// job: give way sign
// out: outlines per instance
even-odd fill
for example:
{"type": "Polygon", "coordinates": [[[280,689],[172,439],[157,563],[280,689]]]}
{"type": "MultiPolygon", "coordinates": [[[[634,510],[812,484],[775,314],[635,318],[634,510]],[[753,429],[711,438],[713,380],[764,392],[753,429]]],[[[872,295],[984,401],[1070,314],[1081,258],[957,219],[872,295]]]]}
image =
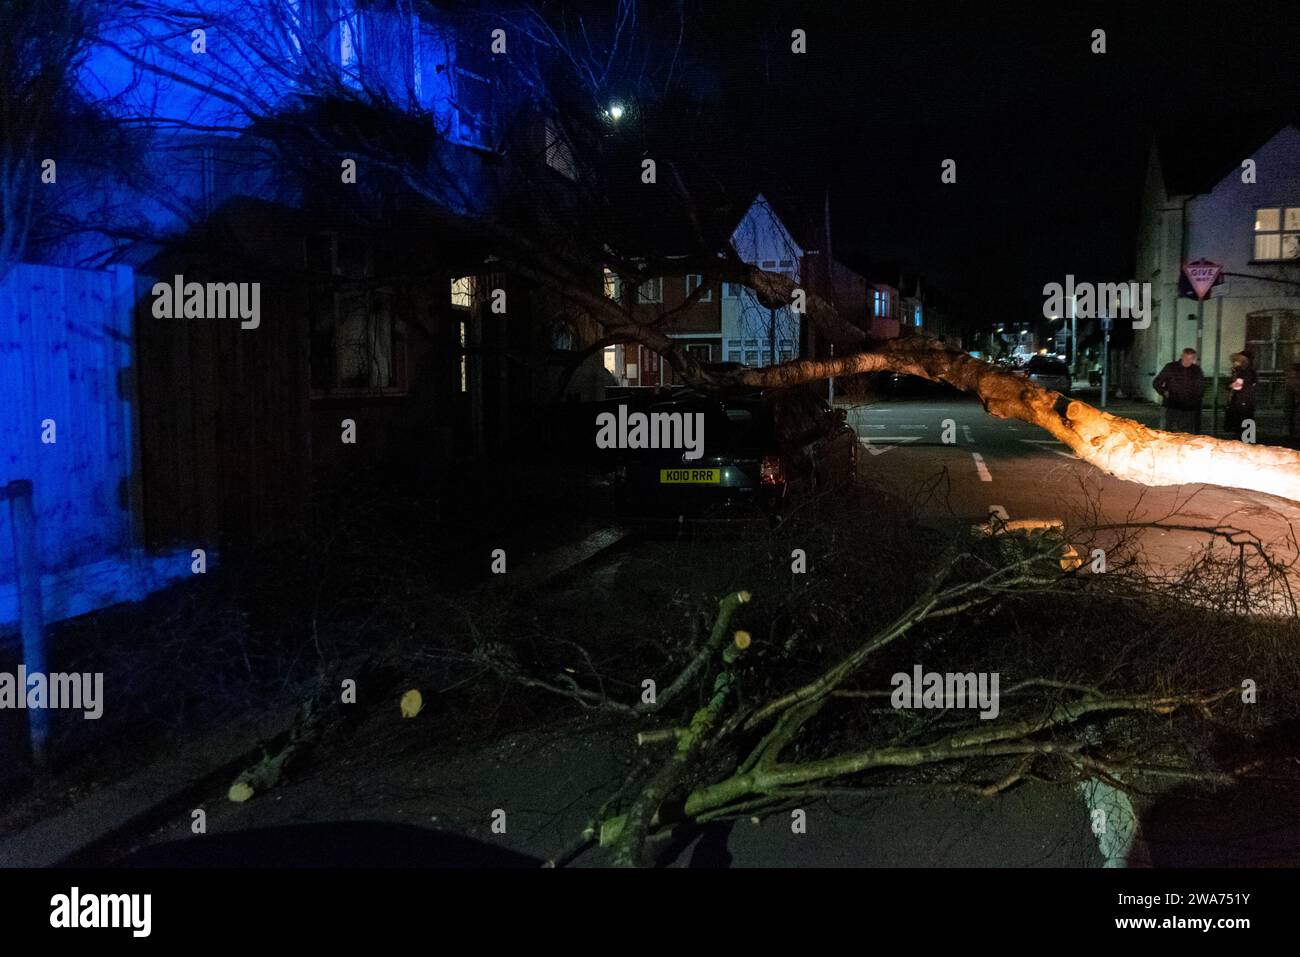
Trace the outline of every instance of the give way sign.
{"type": "Polygon", "coordinates": [[[1204,300],[1210,289],[1219,278],[1222,271],[1222,265],[1203,259],[1183,264],[1183,272],[1196,294],[1197,300],[1204,300]]]}

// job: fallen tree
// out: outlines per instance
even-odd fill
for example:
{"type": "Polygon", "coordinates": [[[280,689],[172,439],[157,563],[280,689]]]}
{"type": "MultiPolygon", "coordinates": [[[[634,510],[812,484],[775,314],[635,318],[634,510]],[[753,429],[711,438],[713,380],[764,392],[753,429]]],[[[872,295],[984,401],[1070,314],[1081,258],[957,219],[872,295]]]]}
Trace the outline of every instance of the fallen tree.
{"type": "Polygon", "coordinates": [[[815,380],[858,373],[897,372],[945,383],[979,398],[988,413],[998,418],[1017,419],[1042,428],[1069,447],[1079,458],[1113,476],[1151,487],[1200,483],[1252,490],[1300,502],[1300,452],[1283,448],[1152,429],[1130,419],[1115,416],[1032,383],[1023,376],[927,340],[893,341],[882,348],[829,359],[806,359],[762,369],[745,369],[735,374],[735,381],[746,386],[781,388],[815,380]]]}
{"type": "MultiPolygon", "coordinates": [[[[1242,676],[1258,676],[1272,688],[1287,684],[1293,644],[1224,647],[1225,620],[1184,606],[1185,592],[1145,581],[1139,569],[1092,574],[1072,554],[1082,540],[1059,525],[990,522],[936,550],[937,540],[914,544],[910,559],[887,544],[879,559],[864,558],[861,543],[872,536],[859,509],[850,508],[825,522],[789,531],[790,540],[828,542],[817,567],[835,571],[781,592],[757,543],[746,550],[757,589],[724,593],[692,639],[668,648],[665,662],[617,668],[589,637],[580,646],[567,636],[529,644],[528,665],[474,624],[474,663],[513,683],[547,692],[629,724],[624,732],[637,744],[625,779],[593,813],[585,828],[550,860],[558,867],[598,845],[609,862],[633,867],[670,861],[704,826],[805,810],[822,799],[855,801],[869,794],[908,789],[992,798],[1029,781],[1071,785],[1093,779],[1132,794],[1152,794],[1167,786],[1215,789],[1248,780],[1291,780],[1286,765],[1274,767],[1253,753],[1211,754],[1207,742],[1230,729],[1248,730],[1292,712],[1287,700],[1269,718],[1244,702],[1242,676]],[[958,677],[1001,674],[998,714],[974,714],[970,700],[899,704],[897,678],[939,663],[958,677]],[[899,579],[897,600],[887,603],[856,584],[886,556],[899,579]],[[637,684],[646,673],[662,679],[658,698],[635,701],[637,684]]],[[[1239,572],[1251,590],[1268,586],[1267,574],[1242,560],[1239,572]]],[[[783,535],[767,543],[773,556],[787,556],[789,541],[783,535]]],[[[1291,635],[1294,617],[1269,625],[1291,635]]]]}

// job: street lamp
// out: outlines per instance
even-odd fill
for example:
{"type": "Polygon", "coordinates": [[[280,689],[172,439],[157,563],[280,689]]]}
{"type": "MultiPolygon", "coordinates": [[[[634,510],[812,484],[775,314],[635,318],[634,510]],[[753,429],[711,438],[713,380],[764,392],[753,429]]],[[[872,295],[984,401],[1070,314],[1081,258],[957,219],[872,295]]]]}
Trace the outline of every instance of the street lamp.
{"type": "Polygon", "coordinates": [[[607,115],[615,122],[619,121],[624,114],[624,109],[622,105],[614,102],[607,111],[607,115]]]}

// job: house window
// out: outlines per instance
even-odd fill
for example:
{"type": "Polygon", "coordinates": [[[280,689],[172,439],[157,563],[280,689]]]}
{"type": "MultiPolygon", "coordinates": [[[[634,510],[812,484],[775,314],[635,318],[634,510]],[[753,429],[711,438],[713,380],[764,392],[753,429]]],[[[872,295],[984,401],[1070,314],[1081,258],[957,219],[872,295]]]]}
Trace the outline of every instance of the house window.
{"type": "Polygon", "coordinates": [[[740,361],[742,354],[742,340],[738,339],[730,339],[727,341],[726,354],[727,361],[740,361]]]}
{"type": "Polygon", "coordinates": [[[570,180],[576,181],[578,177],[576,164],[571,146],[557,125],[548,117],[545,122],[546,152],[546,162],[548,166],[570,180]]]}
{"type": "Polygon", "coordinates": [[[642,303],[662,303],[663,281],[662,277],[654,277],[641,283],[638,289],[638,301],[642,303]]]}
{"type": "Polygon", "coordinates": [[[1280,261],[1300,259],[1300,206],[1292,207],[1274,207],[1257,209],[1254,226],[1254,259],[1264,261],[1280,261]]]}
{"type": "Polygon", "coordinates": [[[319,393],[341,391],[390,391],[402,388],[398,377],[400,345],[394,333],[392,292],[385,289],[340,291],[332,297],[333,309],[314,318],[311,347],[312,389],[319,393]]]}
{"type": "Polygon", "coordinates": [[[612,374],[617,374],[617,346],[607,346],[603,351],[603,357],[604,367],[606,371],[612,374]]]}
{"type": "Polygon", "coordinates": [[[1286,370],[1292,363],[1300,362],[1300,312],[1288,310],[1271,310],[1247,315],[1246,332],[1246,346],[1252,351],[1256,369],[1262,372],[1286,370]]]}
{"type": "Polygon", "coordinates": [[[617,274],[605,267],[603,274],[604,290],[604,295],[613,300],[619,300],[620,280],[617,274]]]}
{"type": "Polygon", "coordinates": [[[780,343],[780,360],[782,363],[790,361],[793,357],[793,342],[790,340],[782,340],[780,343]]]}
{"type": "Polygon", "coordinates": [[[451,133],[453,139],[465,145],[493,150],[498,146],[497,119],[494,105],[496,84],[493,78],[493,60],[486,47],[468,43],[457,43],[455,47],[456,62],[450,71],[451,86],[450,99],[454,111],[451,133]]]}
{"type": "Polygon", "coordinates": [[[450,301],[452,306],[462,308],[470,308],[473,302],[475,281],[473,276],[467,276],[450,280],[450,301]]]}
{"type": "Polygon", "coordinates": [[[466,345],[467,347],[467,323],[464,319],[458,323],[458,337],[460,350],[459,365],[459,390],[462,394],[468,392],[468,367],[466,345]]]}
{"type": "Polygon", "coordinates": [[[706,343],[704,344],[694,344],[686,346],[688,353],[695,357],[700,363],[707,363],[712,361],[711,345],[706,343]]]}
{"type": "MultiPolygon", "coordinates": [[[[702,276],[698,274],[690,274],[686,275],[685,291],[688,298],[702,283],[702,276]]],[[[712,288],[709,288],[700,295],[697,302],[712,302],[712,288]]]]}
{"type": "Polygon", "coordinates": [[[883,308],[882,293],[878,290],[873,291],[873,315],[877,317],[883,316],[883,308]]]}
{"type": "Polygon", "coordinates": [[[726,283],[724,286],[724,294],[726,298],[739,298],[744,288],[741,284],[731,283],[726,283]]]}
{"type": "Polygon", "coordinates": [[[747,350],[745,354],[744,364],[751,367],[756,367],[758,364],[759,352],[756,350],[747,350]]]}

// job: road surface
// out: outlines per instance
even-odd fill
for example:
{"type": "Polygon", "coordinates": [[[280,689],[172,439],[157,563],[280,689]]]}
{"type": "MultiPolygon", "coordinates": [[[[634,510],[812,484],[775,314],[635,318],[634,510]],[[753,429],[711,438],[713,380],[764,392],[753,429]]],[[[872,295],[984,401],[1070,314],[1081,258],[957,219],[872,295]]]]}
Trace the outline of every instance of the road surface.
{"type": "MultiPolygon", "coordinates": [[[[863,444],[862,469],[867,480],[910,501],[917,501],[922,515],[935,520],[982,522],[996,509],[1011,519],[1062,519],[1075,539],[1100,525],[1160,522],[1166,524],[1212,528],[1227,524],[1255,535],[1285,562],[1297,558],[1292,528],[1300,529],[1300,505],[1273,496],[1195,484],[1154,488],[1116,479],[1079,460],[1048,433],[1027,423],[990,417],[976,400],[944,395],[860,405],[849,409],[848,420],[863,444]]],[[[1138,536],[1147,566],[1167,573],[1185,562],[1209,539],[1204,533],[1162,529],[1146,529],[1128,533],[1138,536]]],[[[1121,532],[1108,530],[1098,535],[1095,543],[1106,549],[1121,532]]]]}

